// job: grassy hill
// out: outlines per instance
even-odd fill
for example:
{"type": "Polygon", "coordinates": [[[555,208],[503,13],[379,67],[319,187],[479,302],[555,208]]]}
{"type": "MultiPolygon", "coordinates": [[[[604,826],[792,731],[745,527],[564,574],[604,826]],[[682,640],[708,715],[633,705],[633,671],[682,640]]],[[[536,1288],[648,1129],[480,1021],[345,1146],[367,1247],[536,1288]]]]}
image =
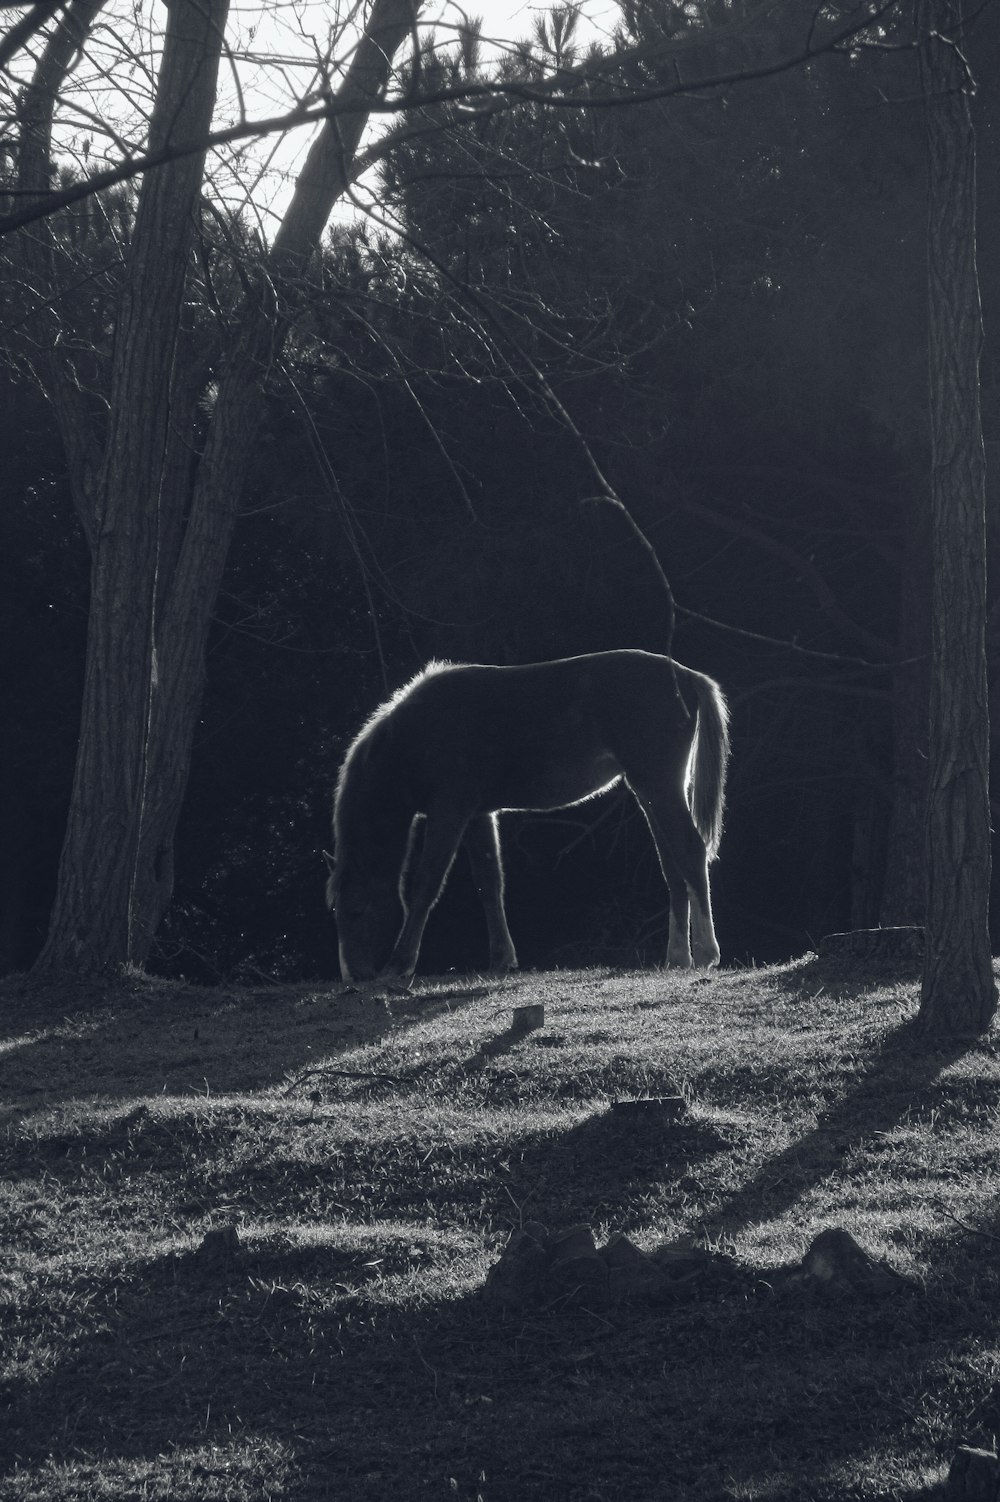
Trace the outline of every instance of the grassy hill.
{"type": "Polygon", "coordinates": [[[851,973],[809,957],[792,965],[699,977],[663,972],[567,972],[420,982],[415,995],[387,1000],[335,987],[201,990],[138,978],[104,992],[66,994],[12,981],[0,988],[0,1498],[52,1502],[82,1499],[352,1499],[550,1502],[878,1499],[934,1496],[960,1439],[986,1441],[1000,1424],[1000,1065],[991,1040],[930,1052],[912,1035],[916,980],[851,973]],[[646,1252],[700,1248],[705,1272],[608,1300],[570,1289],[503,1300],[486,1281],[514,1227],[590,1225],[599,1244],[621,1231],[646,1252]],[[907,1279],[886,1292],[832,1288],[791,1274],[818,1231],[838,1226],[907,1279]],[[672,1095],[688,1102],[680,1118],[613,1110],[613,1102],[672,1095]],[[508,1032],[513,1007],[543,1001],[545,1025],[519,1038],[508,1032]]]}

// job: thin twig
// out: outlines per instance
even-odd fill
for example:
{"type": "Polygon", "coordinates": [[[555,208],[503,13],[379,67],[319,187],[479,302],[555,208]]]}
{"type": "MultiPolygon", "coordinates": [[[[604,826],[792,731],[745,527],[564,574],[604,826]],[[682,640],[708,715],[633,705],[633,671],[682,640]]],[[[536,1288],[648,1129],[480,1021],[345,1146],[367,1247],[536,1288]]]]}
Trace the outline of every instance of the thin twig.
{"type": "Polygon", "coordinates": [[[351,1079],[379,1081],[402,1085],[409,1084],[430,1066],[426,1063],[406,1075],[397,1075],[375,1071],[359,1071],[320,1066],[309,1069],[290,1083],[283,1093],[287,1095],[310,1078],[316,1076],[338,1077],[351,1079]]]}
{"type": "Polygon", "coordinates": [[[1000,1237],[994,1233],[974,1226],[955,1215],[939,1203],[935,1207],[940,1213],[971,1234],[980,1236],[995,1242],[1000,1241],[1000,1237]]]}

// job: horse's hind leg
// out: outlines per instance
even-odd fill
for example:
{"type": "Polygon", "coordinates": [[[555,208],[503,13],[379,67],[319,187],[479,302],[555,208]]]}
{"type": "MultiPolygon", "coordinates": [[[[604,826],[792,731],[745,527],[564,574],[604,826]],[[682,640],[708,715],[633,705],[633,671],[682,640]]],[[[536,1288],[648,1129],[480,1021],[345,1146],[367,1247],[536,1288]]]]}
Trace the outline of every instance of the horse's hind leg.
{"type": "Polygon", "coordinates": [[[719,964],[720,952],[714,929],[705,844],[695,825],[682,792],[678,788],[656,789],[634,786],[633,790],[644,811],[654,839],[664,877],[670,892],[670,929],[667,957],[668,966],[707,969],[719,964]]]}
{"type": "Polygon", "coordinates": [[[697,865],[693,881],[688,885],[691,896],[691,943],[694,967],[701,969],[709,969],[719,965],[721,955],[715,932],[712,912],[708,863],[703,843],[695,830],[701,849],[694,857],[697,865]]]}
{"type": "Polygon", "coordinates": [[[405,886],[408,906],[405,920],[391,955],[381,974],[388,979],[397,978],[408,980],[414,972],[427,919],[440,894],[467,823],[467,814],[449,806],[428,811],[424,823],[424,839],[411,876],[408,871],[405,886]]]}
{"type": "Polygon", "coordinates": [[[496,814],[483,814],[472,819],[465,830],[464,843],[469,859],[474,883],[484,909],[489,937],[490,971],[505,972],[518,967],[517,954],[508,928],[504,906],[504,877],[496,814]]]}
{"type": "Polygon", "coordinates": [[[668,888],[669,902],[669,927],[666,963],[669,968],[690,968],[693,964],[690,937],[691,906],[688,887],[680,870],[674,863],[668,851],[661,850],[657,841],[657,849],[663,874],[668,888]]]}

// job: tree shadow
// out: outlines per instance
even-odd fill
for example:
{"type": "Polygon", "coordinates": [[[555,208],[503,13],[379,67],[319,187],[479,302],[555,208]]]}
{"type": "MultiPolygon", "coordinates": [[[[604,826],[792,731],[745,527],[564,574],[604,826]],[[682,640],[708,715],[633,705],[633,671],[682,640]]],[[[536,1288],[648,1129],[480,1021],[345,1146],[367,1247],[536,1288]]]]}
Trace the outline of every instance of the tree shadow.
{"type": "Polygon", "coordinates": [[[993,1312],[997,1304],[997,1270],[1000,1265],[1000,1196],[977,1208],[966,1220],[943,1213],[939,1231],[921,1238],[921,1252],[928,1263],[925,1297],[953,1330],[956,1349],[964,1354],[956,1359],[952,1395],[955,1442],[994,1451],[1000,1441],[1000,1387],[994,1350],[990,1349],[989,1336],[998,1334],[993,1312]]]}
{"type": "MultiPolygon", "coordinates": [[[[534,1502],[553,1498],[676,1498],[678,1502],[720,1502],[741,1492],[782,1502],[811,1502],[838,1494],[829,1479],[887,1443],[887,1426],[926,1390],[928,1351],[915,1343],[911,1354],[893,1302],[870,1309],[819,1302],[785,1312],[762,1285],[736,1298],[698,1292],[666,1309],[641,1303],[608,1309],[504,1310],[465,1280],[453,1294],[386,1304],[385,1284],[412,1266],[415,1253],[434,1261],[404,1234],[392,1243],[340,1246],[330,1238],[298,1246],[276,1237],[209,1256],[198,1250],[158,1257],[90,1282],[87,1299],[102,1317],[42,1379],[0,1393],[9,1409],[0,1451],[28,1477],[46,1462],[155,1465],[167,1456],[211,1450],[218,1468],[232,1468],[225,1496],[258,1496],[233,1455],[258,1471],[276,1451],[290,1458],[293,1476],[273,1492],[304,1500],[336,1495],[355,1499],[483,1494],[491,1502],[534,1502]]],[[[936,1459],[913,1423],[913,1448],[928,1465],[936,1459]]]]}
{"type": "MultiPolygon", "coordinates": [[[[942,1353],[967,1341],[965,1326],[914,1316],[907,1296],[870,1304],[804,1298],[791,1309],[762,1284],[748,1282],[737,1298],[711,1289],[664,1308],[638,1303],[594,1311],[499,1308],[450,1261],[447,1239],[429,1235],[420,1143],[398,1162],[383,1204],[337,1148],[344,1203],[327,1159],[235,1167],[212,1188],[235,1216],[298,1214],[311,1223],[299,1239],[277,1232],[212,1255],[177,1250],[87,1276],[88,1332],[66,1342],[61,1363],[0,1390],[7,1412],[0,1451],[30,1472],[48,1461],[161,1465],[165,1455],[215,1446],[223,1469],[239,1443],[247,1474],[234,1473],[225,1496],[256,1496],[250,1481],[280,1451],[290,1472],[272,1491],[306,1502],[325,1497],[485,1496],[489,1502],[541,1502],[554,1497],[718,1502],[742,1493],[780,1502],[812,1502],[839,1494],[828,1479],[904,1438],[922,1464],[947,1463],[920,1426],[921,1407],[935,1383],[942,1353]],[[383,1213],[400,1227],[391,1238],[369,1224],[383,1213]],[[392,1294],[418,1268],[427,1280],[392,1294]],[[336,1217],[352,1224],[339,1242],[336,1217]],[[294,1166],[300,1182],[283,1190],[294,1166]]],[[[502,1183],[490,1184],[491,1206],[513,1199],[549,1222],[627,1218],[668,1169],[675,1180],[728,1145],[727,1127],[695,1110],[677,1122],[628,1122],[601,1108],[567,1131],[527,1139],[502,1183]]],[[[857,1084],[800,1141],[772,1158],[719,1212],[719,1229],[732,1230],[780,1215],[835,1167],[851,1146],[898,1123],[940,1071],[968,1049],[965,1043],[934,1051],[905,1023],[882,1041],[857,1084]]],[[[285,1054],[220,1060],[220,1078],[272,1080],[309,1064],[311,1048],[331,1053],[359,1040],[330,1041],[343,1016],[323,1029],[326,991],[285,996],[261,1023],[265,1043],[298,1026],[285,1054]]],[[[118,1153],[130,1123],[159,1167],[186,1145],[138,1107],[86,1145],[92,1161],[118,1153]]],[[[247,1017],[245,992],[218,1004],[220,1036],[234,1046],[247,1017]]],[[[943,1233],[934,1258],[945,1299],[955,1239],[943,1233]]],[[[125,1014],[115,1007],[97,1019],[99,1046],[109,1048],[125,1014]]],[[[170,1019],[144,1019],[143,1045],[169,1041],[170,1019]]],[[[1000,1337],[1000,1299],[979,1326],[983,1339],[1000,1337]]],[[[460,1007],[472,994],[455,986],[439,1005],[460,1007]]],[[[149,1092],[152,1071],[119,1094],[149,1092]]],[[[426,1017],[416,1003],[392,1026],[426,1017]]],[[[938,1488],[891,1493],[930,1500],[938,1488]]],[[[969,1231],[970,1259],[985,1232],[969,1231]]],[[[47,1055],[65,1073],[66,1057],[47,1055]]]]}
{"type": "Polygon", "coordinates": [[[909,953],[877,952],[861,960],[846,954],[810,954],[801,961],[791,963],[787,968],[778,965],[768,972],[769,984],[775,989],[797,994],[805,990],[813,994],[819,985],[827,996],[851,998],[864,991],[877,990],[896,983],[910,986],[920,981],[923,961],[909,953]]]}
{"type": "Polygon", "coordinates": [[[938,1043],[929,1041],[910,1018],[886,1035],[869,1059],[861,1080],[820,1114],[813,1130],[764,1162],[757,1173],[725,1201],[706,1223],[708,1232],[732,1234],[753,1225],[778,1218],[830,1174],[837,1171],[850,1151],[868,1138],[894,1129],[943,1070],[974,1048],[978,1040],[967,1038],[938,1043]]]}
{"type": "Polygon", "coordinates": [[[151,1094],[194,1093],[208,1097],[270,1088],[319,1059],[381,1040],[447,1010],[455,1010],[489,994],[491,987],[474,976],[463,982],[421,979],[410,994],[400,995],[327,983],[210,989],[149,980],[44,997],[37,988],[4,986],[6,1004],[0,1017],[0,1073],[7,1116],[85,1096],[127,1099],[151,1094]]]}
{"type": "MultiPolygon", "coordinates": [[[[623,1119],[605,1107],[558,1136],[547,1136],[525,1148],[504,1187],[511,1204],[507,1219],[541,1219],[553,1226],[578,1220],[605,1220],[626,1228],[642,1223],[642,1198],[669,1189],[683,1215],[684,1183],[700,1162],[729,1148],[741,1126],[738,1119],[728,1122],[723,1112],[704,1113],[696,1099],[690,1112],[678,1121],[658,1123],[655,1118],[623,1119]]],[[[890,1131],[902,1121],[942,1071],[982,1043],[969,1037],[940,1042],[925,1037],[912,1017],[902,1021],[871,1048],[861,1079],[820,1113],[814,1128],[765,1160],[757,1172],[700,1223],[710,1235],[734,1234],[752,1225],[779,1218],[831,1173],[836,1173],[852,1150],[872,1136],[890,1131]]],[[[827,995],[855,1000],[860,986],[856,966],[818,960],[771,978],[771,984],[797,995],[812,995],[820,981],[827,995]]],[[[890,960],[866,981],[872,989],[913,978],[906,967],[890,960]]]]}

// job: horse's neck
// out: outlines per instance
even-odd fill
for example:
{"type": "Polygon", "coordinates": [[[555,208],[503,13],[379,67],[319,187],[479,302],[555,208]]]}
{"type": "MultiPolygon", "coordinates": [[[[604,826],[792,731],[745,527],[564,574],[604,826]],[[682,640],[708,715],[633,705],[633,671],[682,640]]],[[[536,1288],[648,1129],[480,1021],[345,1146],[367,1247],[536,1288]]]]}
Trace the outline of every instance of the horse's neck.
{"type": "Polygon", "coordinates": [[[351,788],[344,833],[356,850],[364,849],[369,857],[378,856],[378,864],[397,871],[401,868],[408,846],[411,829],[416,810],[405,795],[402,781],[392,767],[371,757],[363,767],[358,769],[351,788]]]}

